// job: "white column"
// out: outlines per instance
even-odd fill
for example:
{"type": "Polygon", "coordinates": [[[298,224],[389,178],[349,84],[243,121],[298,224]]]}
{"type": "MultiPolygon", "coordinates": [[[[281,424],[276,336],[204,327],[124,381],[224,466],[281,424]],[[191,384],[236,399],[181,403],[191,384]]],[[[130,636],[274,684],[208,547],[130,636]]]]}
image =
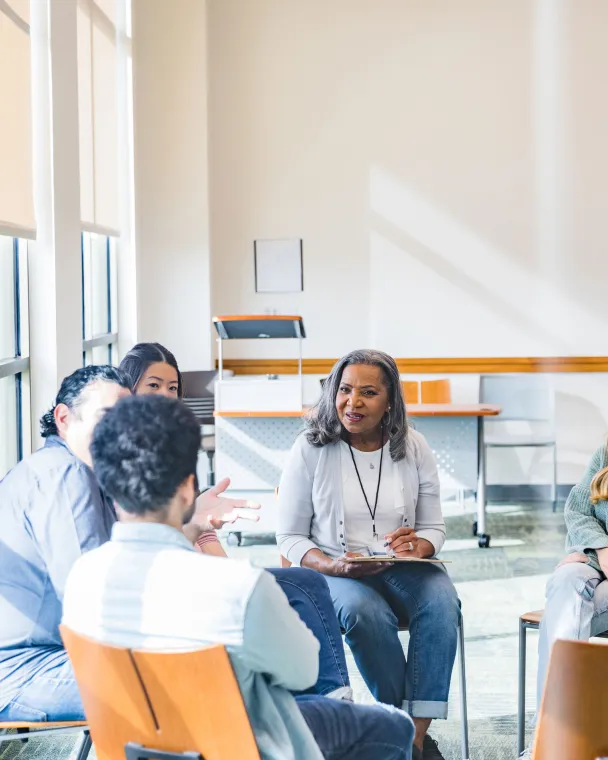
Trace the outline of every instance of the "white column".
{"type": "Polygon", "coordinates": [[[134,169],[135,179],[135,230],[137,251],[138,335],[139,340],[159,341],[173,351],[181,368],[185,370],[210,368],[211,364],[207,132],[207,21],[205,0],[180,0],[179,4],[160,0],[133,0],[134,169]]]}
{"type": "Polygon", "coordinates": [[[29,246],[30,361],[31,371],[32,442],[35,449],[39,443],[38,420],[52,402],[62,378],[82,365],[82,329],[78,112],[76,0],[38,0],[31,4],[31,23],[33,66],[32,87],[35,202],[37,225],[37,240],[29,246]]]}
{"type": "Polygon", "coordinates": [[[119,138],[118,142],[119,184],[120,238],[118,246],[117,267],[117,282],[118,352],[119,360],[137,341],[137,305],[138,297],[136,255],[134,232],[134,221],[133,128],[132,73],[132,45],[127,26],[127,0],[116,0],[117,14],[117,25],[118,105],[117,109],[119,138]]]}

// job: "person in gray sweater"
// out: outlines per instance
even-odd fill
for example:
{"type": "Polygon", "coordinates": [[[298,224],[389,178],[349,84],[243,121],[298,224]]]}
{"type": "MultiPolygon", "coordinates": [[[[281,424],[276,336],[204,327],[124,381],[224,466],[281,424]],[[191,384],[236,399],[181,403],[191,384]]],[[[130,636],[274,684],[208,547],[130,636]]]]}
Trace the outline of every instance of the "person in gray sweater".
{"type": "MultiPolygon", "coordinates": [[[[545,611],[540,625],[539,660],[537,683],[537,709],[540,705],[552,646],[556,639],[586,640],[608,629],[608,446],[602,446],[594,454],[580,483],[573,488],[566,502],[564,513],[567,530],[566,548],[568,553],[550,577],[547,585],[545,611]]],[[[530,749],[521,757],[530,757],[530,749]]]]}

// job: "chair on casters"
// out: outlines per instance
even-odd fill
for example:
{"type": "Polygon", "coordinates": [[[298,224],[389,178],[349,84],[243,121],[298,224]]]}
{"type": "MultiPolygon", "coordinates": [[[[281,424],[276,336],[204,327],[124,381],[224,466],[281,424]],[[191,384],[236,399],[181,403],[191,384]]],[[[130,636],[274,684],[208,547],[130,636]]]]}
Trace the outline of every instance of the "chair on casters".
{"type": "MultiPolygon", "coordinates": [[[[522,614],[519,619],[519,652],[518,675],[518,698],[517,721],[517,736],[518,756],[525,750],[525,715],[526,681],[527,632],[527,630],[538,630],[545,610],[538,610],[522,614]]],[[[591,632],[594,637],[608,638],[608,611],[593,619],[591,632]]]]}
{"type": "Polygon", "coordinates": [[[214,646],[193,651],[157,652],[134,650],[102,644],[61,626],[61,634],[72,663],[95,747],[98,760],[197,760],[259,760],[260,755],[236,678],[224,646],[214,646]]]}
{"type": "Polygon", "coordinates": [[[0,734],[0,744],[17,740],[25,742],[30,738],[35,739],[43,738],[47,736],[53,736],[79,733],[83,734],[79,744],[76,760],[87,760],[92,744],[87,723],[82,721],[29,722],[21,721],[0,722],[0,730],[17,730],[17,734],[0,734]],[[24,738],[25,733],[29,738],[24,738]]]}
{"type": "MultiPolygon", "coordinates": [[[[198,371],[182,372],[184,391],[184,402],[193,412],[199,421],[202,427],[209,426],[215,426],[214,412],[215,408],[215,398],[214,385],[218,374],[216,370],[198,371]]],[[[214,458],[215,452],[215,434],[207,435],[203,431],[201,449],[206,453],[208,460],[207,486],[215,486],[214,458]]]]}
{"type": "MultiPolygon", "coordinates": [[[[460,697],[461,719],[461,746],[462,760],[469,760],[468,714],[467,702],[466,683],[465,643],[463,618],[461,613],[458,634],[458,641],[459,675],[460,697]]],[[[281,567],[287,568],[291,566],[291,562],[282,556],[280,557],[281,567]]],[[[399,631],[408,631],[408,626],[400,626],[399,631]]]]}
{"type": "Polygon", "coordinates": [[[480,404],[498,404],[502,410],[500,416],[489,422],[482,417],[478,417],[479,431],[479,477],[477,498],[478,502],[478,518],[473,527],[473,533],[479,537],[479,546],[484,548],[490,545],[490,535],[486,533],[485,516],[486,497],[485,466],[487,448],[552,448],[552,466],[551,497],[554,512],[557,504],[557,456],[555,426],[555,395],[550,381],[542,375],[526,374],[514,375],[487,375],[480,378],[480,404]],[[523,434],[515,434],[504,432],[505,423],[513,422],[530,423],[543,427],[542,431],[523,434]]]}

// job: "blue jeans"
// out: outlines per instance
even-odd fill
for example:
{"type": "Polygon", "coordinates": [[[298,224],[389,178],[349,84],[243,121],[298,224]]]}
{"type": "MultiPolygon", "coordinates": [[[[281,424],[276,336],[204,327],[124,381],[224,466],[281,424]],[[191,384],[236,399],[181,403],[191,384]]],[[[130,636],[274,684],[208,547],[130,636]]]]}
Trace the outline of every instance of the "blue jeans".
{"type": "Polygon", "coordinates": [[[348,701],[327,699],[321,696],[308,695],[296,697],[299,708],[326,760],[410,760],[414,735],[414,727],[411,718],[400,710],[384,705],[367,706],[354,704],[348,701]]]}
{"type": "Polygon", "coordinates": [[[319,662],[319,676],[315,685],[302,693],[306,694],[329,695],[340,690],[347,691],[350,696],[350,684],[341,632],[325,577],[315,571],[305,568],[293,567],[269,569],[287,597],[291,607],[295,610],[320,643],[319,662]]]}
{"type": "Polygon", "coordinates": [[[80,696],[71,665],[66,650],[59,647],[41,647],[21,651],[15,655],[15,659],[21,660],[28,659],[22,663],[18,672],[21,684],[17,692],[0,712],[0,721],[71,721],[84,720],[84,713],[80,696]]]}
{"type": "Polygon", "coordinates": [[[335,609],[359,670],[373,696],[380,702],[404,709],[415,718],[446,718],[450,680],[456,653],[460,610],[456,591],[443,566],[423,563],[398,564],[377,575],[359,579],[349,579],[326,576],[335,609]],[[398,627],[405,624],[409,625],[410,639],[406,658],[398,634],[398,627]]]}
{"type": "MultiPolygon", "coordinates": [[[[16,653],[15,658],[21,657],[24,661],[19,669],[20,685],[18,692],[0,712],[0,721],[30,721],[85,720],[82,704],[67,652],[61,648],[40,648],[29,652],[16,653]]],[[[318,682],[304,694],[328,695],[336,692],[350,694],[350,689],[343,644],[339,627],[325,578],[314,571],[302,568],[287,568],[271,570],[292,606],[320,642],[320,665],[318,682]]]]}

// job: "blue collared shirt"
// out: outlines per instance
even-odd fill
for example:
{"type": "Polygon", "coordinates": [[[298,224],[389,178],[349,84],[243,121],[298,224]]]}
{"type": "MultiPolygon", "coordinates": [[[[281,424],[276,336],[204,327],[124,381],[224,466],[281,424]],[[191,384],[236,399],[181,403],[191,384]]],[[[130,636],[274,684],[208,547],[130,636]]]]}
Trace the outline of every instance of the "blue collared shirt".
{"type": "Polygon", "coordinates": [[[27,663],[39,654],[62,646],[58,628],[62,614],[62,602],[68,573],[80,555],[108,541],[116,518],[112,503],[103,493],[91,468],[74,455],[60,437],[49,437],[44,447],[22,461],[0,481],[0,710],[20,688],[27,671],[27,663]]]}

